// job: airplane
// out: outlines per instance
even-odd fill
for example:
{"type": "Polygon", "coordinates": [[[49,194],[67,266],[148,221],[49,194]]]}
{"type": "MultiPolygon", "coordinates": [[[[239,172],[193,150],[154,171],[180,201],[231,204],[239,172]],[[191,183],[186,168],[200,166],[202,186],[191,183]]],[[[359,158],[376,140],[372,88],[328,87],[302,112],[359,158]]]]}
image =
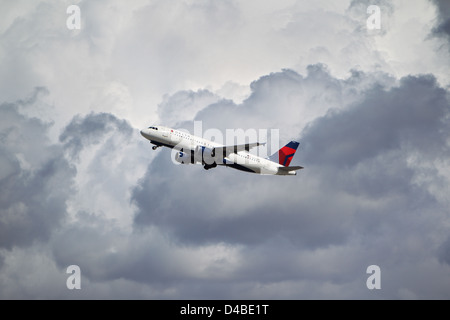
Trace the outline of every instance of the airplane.
{"type": "Polygon", "coordinates": [[[153,150],[163,146],[177,150],[175,157],[175,161],[182,164],[202,164],[206,170],[220,166],[224,166],[248,172],[261,174],[276,175],[296,175],[298,170],[304,168],[301,166],[289,166],[299,145],[297,141],[292,141],[268,158],[259,157],[248,152],[251,148],[266,144],[257,142],[231,145],[227,146],[192,135],[182,131],[163,126],[151,126],[140,131],[141,135],[153,144],[153,150]]]}

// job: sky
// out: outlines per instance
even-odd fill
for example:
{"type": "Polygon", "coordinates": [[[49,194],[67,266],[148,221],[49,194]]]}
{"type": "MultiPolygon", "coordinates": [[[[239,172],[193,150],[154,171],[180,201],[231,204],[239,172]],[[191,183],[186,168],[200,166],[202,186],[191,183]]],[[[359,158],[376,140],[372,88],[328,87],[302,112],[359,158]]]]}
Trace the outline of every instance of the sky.
{"type": "Polygon", "coordinates": [[[0,299],[450,299],[450,41],[450,6],[446,0],[263,1],[161,0],[105,1],[0,1],[0,299]],[[280,146],[294,139],[301,144],[291,164],[305,166],[296,176],[262,176],[222,167],[206,171],[199,165],[174,165],[171,151],[162,147],[154,152],[138,130],[158,124],[191,131],[200,122],[203,130],[277,130],[280,146]],[[69,289],[70,267],[79,266],[81,289],[69,289]],[[368,266],[378,265],[380,289],[370,289],[368,266]],[[79,7],[80,29],[68,28],[73,21],[71,4],[79,7]],[[367,9],[372,5],[378,7],[379,16],[367,9]]]}

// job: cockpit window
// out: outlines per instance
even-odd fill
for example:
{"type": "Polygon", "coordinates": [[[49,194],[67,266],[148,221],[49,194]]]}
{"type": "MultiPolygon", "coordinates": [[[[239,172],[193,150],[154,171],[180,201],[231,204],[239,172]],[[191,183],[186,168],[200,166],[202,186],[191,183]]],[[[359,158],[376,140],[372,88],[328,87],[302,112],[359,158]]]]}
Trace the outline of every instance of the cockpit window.
{"type": "Polygon", "coordinates": [[[148,129],[158,130],[158,128],[156,127],[150,126],[152,127],[148,127],[148,129]]]}

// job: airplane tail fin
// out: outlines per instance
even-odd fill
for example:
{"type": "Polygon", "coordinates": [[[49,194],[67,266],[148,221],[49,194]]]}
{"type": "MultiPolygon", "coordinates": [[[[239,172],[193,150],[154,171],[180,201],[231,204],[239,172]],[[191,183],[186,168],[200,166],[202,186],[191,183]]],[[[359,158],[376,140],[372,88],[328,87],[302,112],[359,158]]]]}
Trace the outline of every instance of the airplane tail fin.
{"type": "Polygon", "coordinates": [[[299,145],[299,143],[295,141],[292,141],[283,147],[278,151],[269,157],[269,160],[276,162],[283,166],[288,167],[295,154],[296,151],[299,145]]]}

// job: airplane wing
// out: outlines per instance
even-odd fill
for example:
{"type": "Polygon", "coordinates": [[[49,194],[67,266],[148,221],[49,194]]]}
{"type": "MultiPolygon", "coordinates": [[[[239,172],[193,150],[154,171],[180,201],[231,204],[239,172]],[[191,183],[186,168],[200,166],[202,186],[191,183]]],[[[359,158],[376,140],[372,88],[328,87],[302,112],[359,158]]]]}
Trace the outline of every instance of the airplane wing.
{"type": "Polygon", "coordinates": [[[214,154],[218,156],[222,156],[224,158],[228,156],[232,153],[236,153],[240,151],[248,151],[252,148],[262,145],[266,145],[265,141],[264,143],[254,142],[255,143],[250,143],[234,145],[225,146],[219,147],[215,147],[214,150],[214,154]]]}

